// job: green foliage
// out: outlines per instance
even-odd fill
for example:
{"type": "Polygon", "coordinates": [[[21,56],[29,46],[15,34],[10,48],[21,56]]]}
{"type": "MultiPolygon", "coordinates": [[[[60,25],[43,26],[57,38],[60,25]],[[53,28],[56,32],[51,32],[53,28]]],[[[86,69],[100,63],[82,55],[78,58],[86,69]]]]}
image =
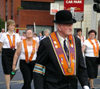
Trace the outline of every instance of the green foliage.
{"type": "Polygon", "coordinates": [[[17,8],[18,11],[24,8],[20,6],[20,7],[17,8]]]}
{"type": "Polygon", "coordinates": [[[1,17],[0,18],[0,31],[1,33],[1,29],[4,28],[5,28],[5,23],[1,17]]]}

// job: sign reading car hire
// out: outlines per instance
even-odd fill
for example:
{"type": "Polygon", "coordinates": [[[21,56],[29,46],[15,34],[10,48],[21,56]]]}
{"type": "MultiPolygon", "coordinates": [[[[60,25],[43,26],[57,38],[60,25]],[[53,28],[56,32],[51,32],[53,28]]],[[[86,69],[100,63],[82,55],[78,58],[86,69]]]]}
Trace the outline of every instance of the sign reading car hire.
{"type": "Polygon", "coordinates": [[[83,12],[84,10],[84,0],[64,0],[64,9],[66,10],[70,10],[72,6],[74,8],[74,12],[83,12]]]}

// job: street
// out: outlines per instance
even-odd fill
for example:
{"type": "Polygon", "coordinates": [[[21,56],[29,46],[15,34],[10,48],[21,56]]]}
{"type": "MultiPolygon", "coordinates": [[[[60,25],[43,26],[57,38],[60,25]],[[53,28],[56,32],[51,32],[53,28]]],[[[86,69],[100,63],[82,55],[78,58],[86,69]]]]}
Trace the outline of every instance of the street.
{"type": "MultiPolygon", "coordinates": [[[[22,76],[20,72],[20,70],[18,70],[14,78],[12,79],[11,84],[11,89],[21,89],[22,85],[23,85],[23,81],[22,76]]],[[[0,58],[0,89],[6,89],[5,83],[4,76],[2,69],[1,60],[1,56],[0,58]]],[[[94,80],[95,85],[95,89],[100,89],[100,65],[99,67],[98,78],[94,80]]],[[[78,85],[78,89],[82,89],[79,83],[78,85]]],[[[33,84],[32,82],[32,89],[34,89],[33,84]]]]}

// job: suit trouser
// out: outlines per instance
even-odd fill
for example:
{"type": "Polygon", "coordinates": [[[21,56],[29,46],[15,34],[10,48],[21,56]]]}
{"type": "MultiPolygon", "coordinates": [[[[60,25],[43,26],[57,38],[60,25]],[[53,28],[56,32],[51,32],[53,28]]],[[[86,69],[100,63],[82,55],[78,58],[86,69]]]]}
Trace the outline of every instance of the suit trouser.
{"type": "Polygon", "coordinates": [[[33,70],[35,62],[36,61],[29,62],[31,63],[27,63],[23,60],[20,60],[20,69],[24,80],[24,84],[22,88],[23,89],[31,89],[31,84],[33,76],[33,70]]]}
{"type": "Polygon", "coordinates": [[[56,83],[50,82],[46,82],[45,84],[45,88],[43,89],[78,89],[77,86],[77,78],[75,77],[66,77],[63,79],[62,77],[62,80],[56,83]]]}

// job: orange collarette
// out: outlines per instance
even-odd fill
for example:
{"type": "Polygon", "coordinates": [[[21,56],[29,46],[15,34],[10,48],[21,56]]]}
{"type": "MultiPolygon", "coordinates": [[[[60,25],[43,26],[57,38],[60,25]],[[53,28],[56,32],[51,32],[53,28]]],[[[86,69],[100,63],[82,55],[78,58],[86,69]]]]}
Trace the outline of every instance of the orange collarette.
{"type": "Polygon", "coordinates": [[[73,36],[71,35],[69,39],[71,40],[71,43],[67,42],[69,43],[69,52],[70,50],[69,59],[70,57],[69,61],[68,59],[65,52],[60,43],[58,38],[57,37],[56,33],[54,31],[50,36],[50,40],[51,42],[55,53],[59,64],[61,69],[65,76],[66,75],[67,76],[72,75],[76,75],[76,55],[75,44],[73,36]],[[73,49],[74,52],[73,53],[71,49],[73,49]]]}
{"type": "Polygon", "coordinates": [[[96,39],[94,39],[96,44],[96,48],[93,42],[89,39],[87,40],[92,44],[94,53],[94,56],[98,57],[99,53],[99,45],[96,39]]]}
{"type": "Polygon", "coordinates": [[[13,44],[12,42],[9,34],[7,34],[7,37],[9,41],[10,47],[11,48],[15,48],[15,35],[13,35],[13,44]]]}
{"type": "Polygon", "coordinates": [[[35,49],[36,42],[37,41],[33,40],[32,48],[33,46],[32,52],[30,57],[28,59],[28,53],[26,40],[25,38],[23,41],[25,53],[25,58],[26,62],[28,62],[32,61],[33,55],[34,57],[35,49]]]}

